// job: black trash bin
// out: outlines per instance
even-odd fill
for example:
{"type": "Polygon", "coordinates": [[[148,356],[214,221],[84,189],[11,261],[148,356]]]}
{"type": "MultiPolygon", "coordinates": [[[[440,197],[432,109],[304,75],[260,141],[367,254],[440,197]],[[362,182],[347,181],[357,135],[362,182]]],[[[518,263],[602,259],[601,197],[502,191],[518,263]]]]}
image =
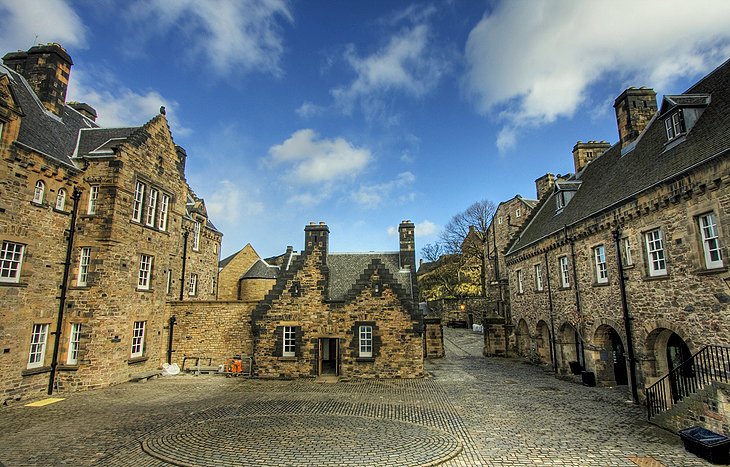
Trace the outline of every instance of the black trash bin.
{"type": "Polygon", "coordinates": [[[580,363],[576,361],[570,361],[569,364],[570,369],[572,374],[574,375],[578,375],[582,373],[583,369],[582,365],[580,365],[580,363]]]}
{"type": "Polygon", "coordinates": [[[725,465],[730,463],[730,438],[703,428],[695,426],[678,431],[681,438],[687,451],[705,459],[711,463],[725,465]]]}
{"type": "Polygon", "coordinates": [[[596,382],[595,373],[593,372],[584,371],[581,373],[582,377],[582,384],[585,386],[594,387],[596,386],[596,382]]]}

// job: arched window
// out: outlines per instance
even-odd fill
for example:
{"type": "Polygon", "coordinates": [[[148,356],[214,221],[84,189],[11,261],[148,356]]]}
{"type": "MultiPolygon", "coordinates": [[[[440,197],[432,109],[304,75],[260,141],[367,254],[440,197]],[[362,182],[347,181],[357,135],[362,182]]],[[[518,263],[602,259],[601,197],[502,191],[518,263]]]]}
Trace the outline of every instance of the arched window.
{"type": "Polygon", "coordinates": [[[33,198],[33,202],[36,203],[41,204],[43,201],[44,197],[45,185],[43,181],[39,180],[38,180],[35,185],[35,189],[33,198]]]}
{"type": "Polygon", "coordinates": [[[56,202],[55,209],[62,211],[65,209],[66,192],[65,189],[61,188],[58,190],[56,202]]]}

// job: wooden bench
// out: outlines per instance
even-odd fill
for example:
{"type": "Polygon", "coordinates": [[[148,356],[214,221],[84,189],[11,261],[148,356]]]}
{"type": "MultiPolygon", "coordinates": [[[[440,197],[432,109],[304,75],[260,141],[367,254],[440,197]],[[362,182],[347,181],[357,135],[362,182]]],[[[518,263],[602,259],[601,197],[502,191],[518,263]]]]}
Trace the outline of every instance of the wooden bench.
{"type": "Polygon", "coordinates": [[[130,377],[130,381],[135,382],[145,382],[150,379],[158,377],[162,374],[162,370],[154,370],[143,373],[135,374],[130,377]]]}

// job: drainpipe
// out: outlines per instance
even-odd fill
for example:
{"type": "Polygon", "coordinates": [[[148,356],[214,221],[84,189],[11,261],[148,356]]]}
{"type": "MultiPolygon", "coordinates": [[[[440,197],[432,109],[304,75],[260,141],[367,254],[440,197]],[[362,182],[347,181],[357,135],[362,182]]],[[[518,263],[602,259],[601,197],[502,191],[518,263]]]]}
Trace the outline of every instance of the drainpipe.
{"type": "MultiPolygon", "coordinates": [[[[575,243],[573,239],[569,240],[571,255],[571,260],[575,298],[576,312],[579,318],[580,322],[582,322],[582,313],[578,278],[577,271],[577,267],[575,251],[575,243]]],[[[578,348],[576,351],[578,362],[583,364],[585,367],[585,358],[583,348],[583,337],[581,332],[576,327],[576,331],[581,341],[580,346],[581,355],[578,355],[578,348]]],[[[567,224],[564,227],[564,235],[566,240],[568,240],[567,229],[567,224]]]]}
{"type": "Polygon", "coordinates": [[[627,343],[627,350],[629,362],[631,382],[631,391],[633,402],[638,404],[638,393],[636,375],[636,364],[633,344],[631,320],[629,313],[625,282],[623,265],[621,256],[620,245],[620,240],[621,236],[620,225],[612,232],[615,244],[618,270],[619,284],[624,323],[627,343]]]}
{"type": "Polygon", "coordinates": [[[184,230],[183,235],[183,251],[182,260],[180,292],[179,299],[182,302],[184,297],[185,277],[185,273],[187,256],[187,248],[189,232],[188,230],[184,230]]]}
{"type": "Polygon", "coordinates": [[[554,310],[553,306],[549,266],[548,255],[547,250],[544,254],[546,272],[547,286],[550,316],[551,330],[552,338],[550,339],[552,359],[553,363],[553,369],[555,374],[559,373],[558,372],[555,342],[554,310]]]}
{"type": "Polygon", "coordinates": [[[174,327],[176,323],[176,316],[172,315],[169,319],[168,326],[168,339],[167,360],[167,364],[171,364],[172,353],[174,352],[173,347],[173,335],[174,327]]]}
{"type": "Polygon", "coordinates": [[[62,334],[63,316],[67,292],[67,286],[71,263],[71,258],[73,251],[73,242],[74,238],[78,204],[81,196],[81,190],[76,186],[72,193],[73,207],[71,213],[71,218],[67,243],[66,256],[64,264],[62,283],[59,287],[60,289],[59,306],[55,334],[53,353],[47,393],[52,395],[58,361],[58,357],[61,334],[62,334]]]}

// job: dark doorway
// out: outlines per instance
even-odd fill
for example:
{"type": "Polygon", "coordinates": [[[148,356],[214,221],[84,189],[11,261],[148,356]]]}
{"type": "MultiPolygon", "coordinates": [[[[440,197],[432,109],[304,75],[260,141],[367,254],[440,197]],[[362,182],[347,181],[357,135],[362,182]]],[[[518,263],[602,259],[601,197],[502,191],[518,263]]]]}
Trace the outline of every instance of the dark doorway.
{"type": "Polygon", "coordinates": [[[326,375],[335,376],[339,376],[339,340],[336,338],[319,338],[319,358],[318,367],[320,376],[326,375]]]}
{"type": "Polygon", "coordinates": [[[616,331],[611,328],[609,334],[610,344],[613,357],[613,365],[614,377],[616,385],[628,385],[628,377],[626,365],[626,359],[624,353],[624,347],[620,337],[616,331]]]}
{"type": "Polygon", "coordinates": [[[672,333],[667,342],[666,354],[672,398],[675,403],[681,400],[682,389],[687,384],[687,378],[693,377],[693,367],[689,364],[682,366],[678,372],[673,372],[676,368],[680,367],[682,363],[690,359],[691,356],[689,348],[679,335],[672,333]]]}

